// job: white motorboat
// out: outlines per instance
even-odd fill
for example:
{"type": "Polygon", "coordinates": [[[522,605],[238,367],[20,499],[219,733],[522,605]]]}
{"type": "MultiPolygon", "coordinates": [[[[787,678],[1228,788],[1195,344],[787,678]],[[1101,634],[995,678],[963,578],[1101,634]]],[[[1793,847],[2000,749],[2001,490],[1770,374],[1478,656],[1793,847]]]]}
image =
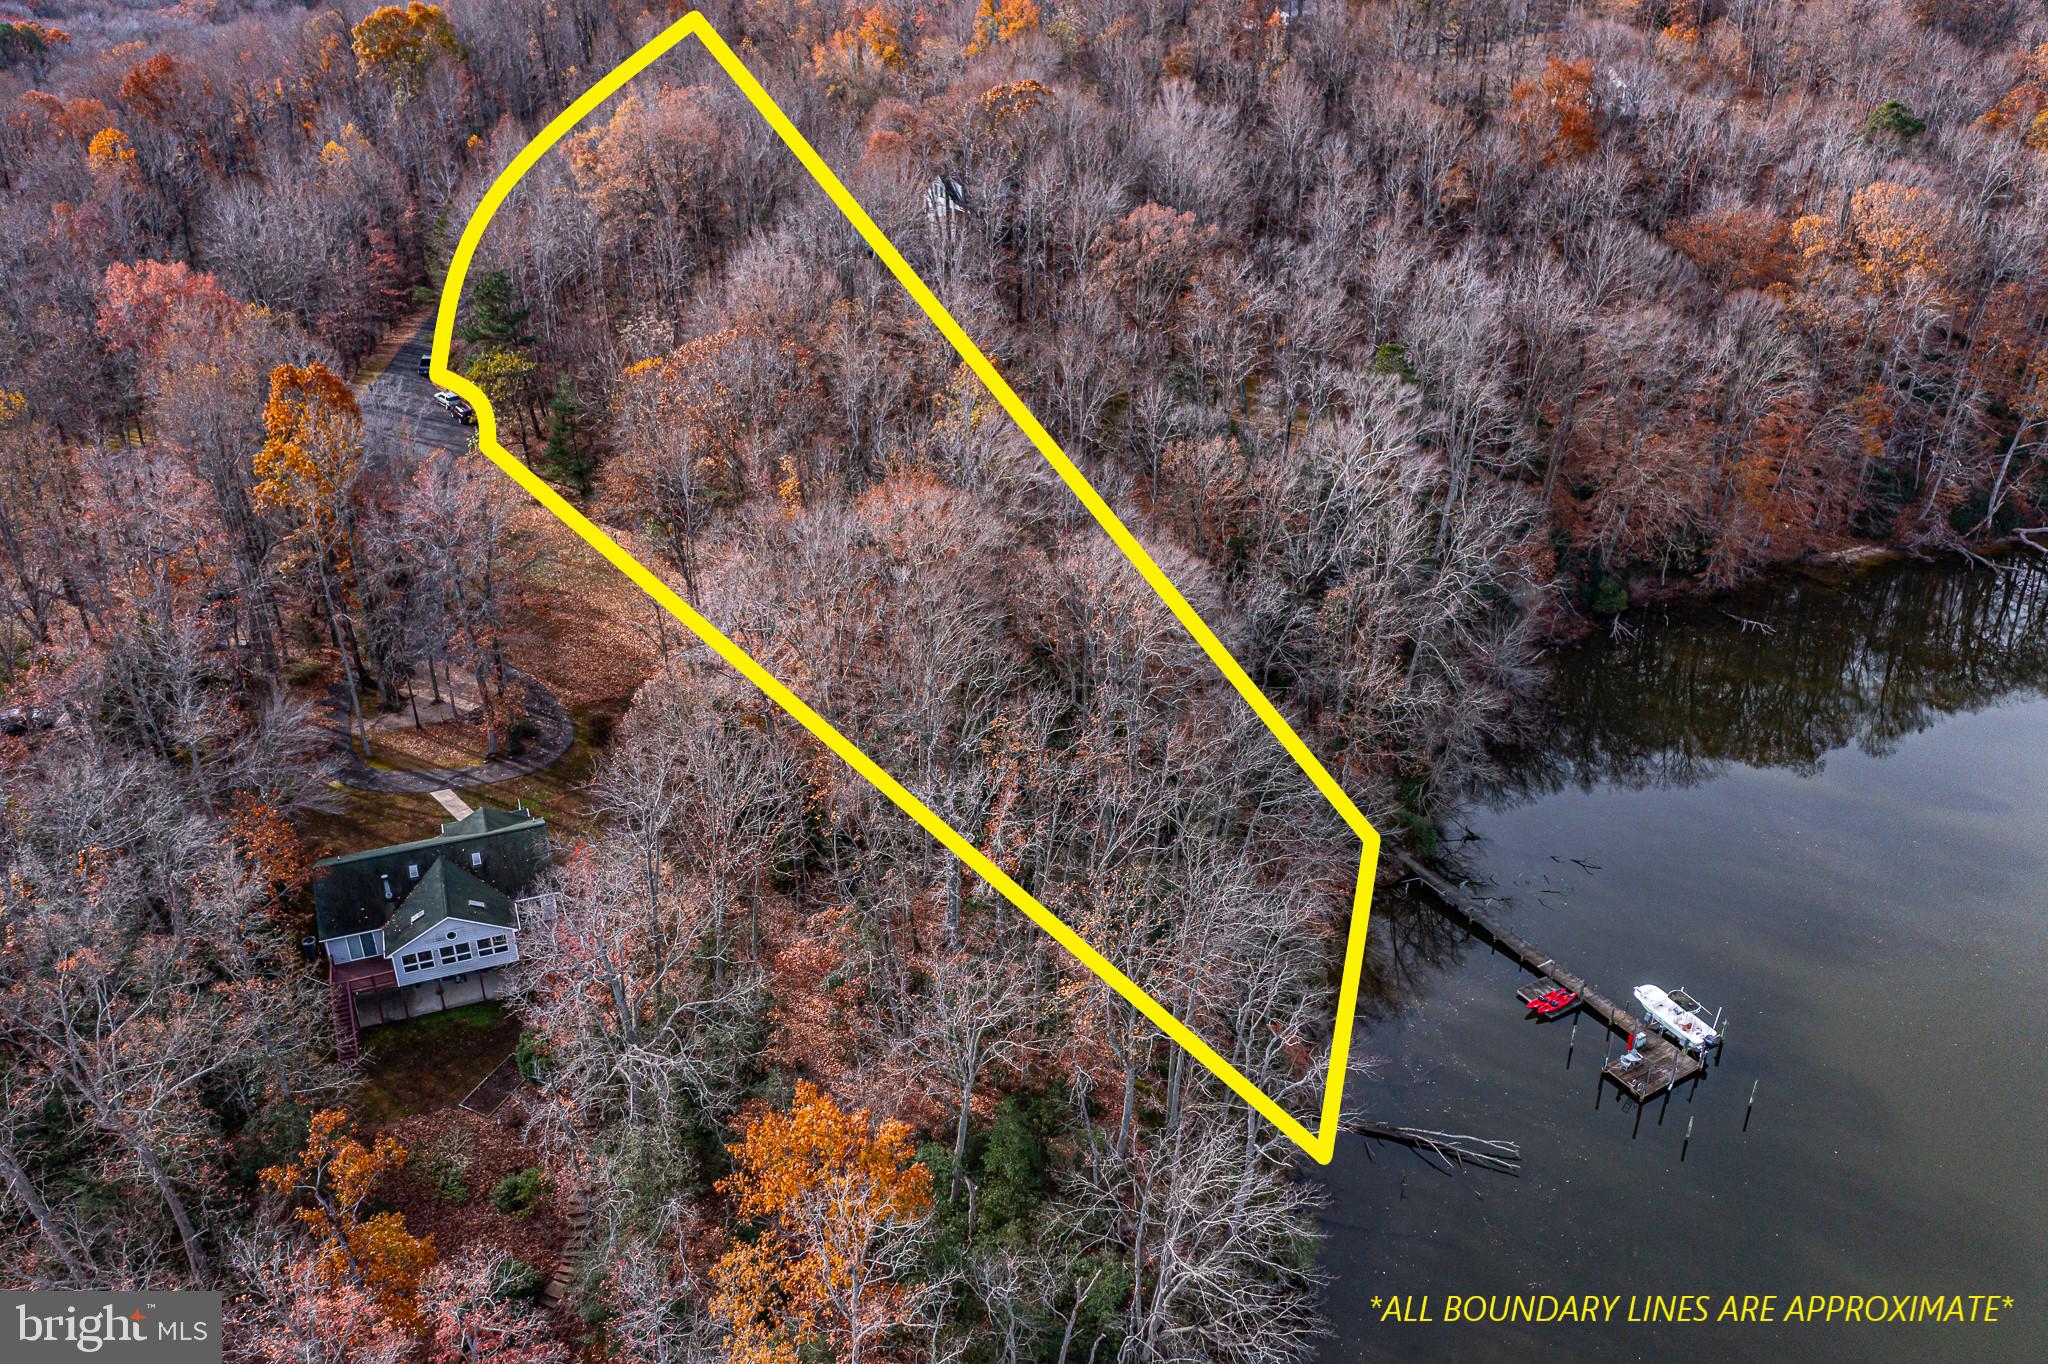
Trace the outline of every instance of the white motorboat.
{"type": "Polygon", "coordinates": [[[1704,1015],[1705,1008],[1682,989],[1668,993],[1657,985],[1637,986],[1634,993],[1649,1022],[1673,1041],[1691,1051],[1702,1052],[1719,1044],[1719,1037],[1715,1028],[1704,1015]]]}

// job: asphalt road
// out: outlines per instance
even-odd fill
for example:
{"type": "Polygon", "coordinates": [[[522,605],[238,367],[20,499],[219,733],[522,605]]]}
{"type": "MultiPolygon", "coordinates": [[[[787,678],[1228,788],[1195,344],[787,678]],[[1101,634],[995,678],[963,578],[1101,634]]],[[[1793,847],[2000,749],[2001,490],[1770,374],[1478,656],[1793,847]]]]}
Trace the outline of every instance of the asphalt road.
{"type": "Polygon", "coordinates": [[[419,373],[419,360],[430,348],[432,325],[431,317],[404,343],[386,368],[357,392],[364,423],[365,464],[370,469],[380,468],[390,461],[402,461],[408,466],[437,447],[463,451],[474,443],[475,428],[464,425],[433,401],[437,386],[419,373]]]}

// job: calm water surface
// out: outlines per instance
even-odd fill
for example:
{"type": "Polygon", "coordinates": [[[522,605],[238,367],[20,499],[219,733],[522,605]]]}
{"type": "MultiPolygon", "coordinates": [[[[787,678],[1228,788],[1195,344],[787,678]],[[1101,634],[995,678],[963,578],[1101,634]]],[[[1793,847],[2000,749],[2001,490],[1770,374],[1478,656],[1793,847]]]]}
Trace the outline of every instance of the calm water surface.
{"type": "Polygon", "coordinates": [[[1560,653],[1538,734],[1470,816],[1455,858],[1530,939],[1623,1001],[1639,982],[1681,986],[1728,1011],[1726,1054],[1698,1085],[1641,1110],[1596,1085],[1606,1034],[1591,1024],[1530,1023],[1513,997],[1520,970],[1413,905],[1377,907],[1372,930],[1379,989],[1358,1044],[1379,1061],[1378,1077],[1355,1085],[1361,1112],[1388,1121],[1519,1141],[1527,1167],[1521,1177],[1435,1171],[1413,1152],[1349,1139],[1327,1171],[1328,1360],[1731,1359],[2048,1360],[2048,758],[2048,575],[1904,564],[1833,583],[1793,577],[1720,605],[1633,613],[1634,638],[1604,638],[1560,653]],[[1372,1296],[1431,1295],[1530,1293],[1994,1293],[2015,1299],[1996,1326],[1532,1326],[1382,1323],[1372,1296]]]}

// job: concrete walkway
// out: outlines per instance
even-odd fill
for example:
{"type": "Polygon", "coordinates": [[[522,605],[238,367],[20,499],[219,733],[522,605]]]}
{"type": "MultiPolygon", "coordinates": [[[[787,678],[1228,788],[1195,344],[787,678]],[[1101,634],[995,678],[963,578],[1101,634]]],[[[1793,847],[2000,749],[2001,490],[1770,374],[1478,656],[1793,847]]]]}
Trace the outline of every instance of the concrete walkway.
{"type": "Polygon", "coordinates": [[[473,813],[473,809],[450,789],[443,788],[430,792],[431,797],[447,811],[453,819],[459,820],[473,813]]]}

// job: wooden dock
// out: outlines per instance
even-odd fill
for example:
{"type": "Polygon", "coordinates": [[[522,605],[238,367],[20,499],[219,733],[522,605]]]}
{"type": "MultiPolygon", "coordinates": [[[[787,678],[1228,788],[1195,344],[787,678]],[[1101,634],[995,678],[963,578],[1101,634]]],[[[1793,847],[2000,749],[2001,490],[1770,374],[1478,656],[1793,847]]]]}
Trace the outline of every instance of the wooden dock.
{"type": "Polygon", "coordinates": [[[1678,1046],[1568,970],[1405,852],[1394,850],[1390,855],[1410,876],[1428,888],[1446,912],[1542,978],[1577,994],[1577,1006],[1600,1020],[1603,1025],[1626,1038],[1645,1032],[1645,1039],[1638,1049],[1643,1060],[1631,1068],[1622,1069],[1618,1057],[1610,1058],[1602,1072],[1635,1100],[1644,1101],[1702,1073],[1701,1059],[1678,1046]]]}

